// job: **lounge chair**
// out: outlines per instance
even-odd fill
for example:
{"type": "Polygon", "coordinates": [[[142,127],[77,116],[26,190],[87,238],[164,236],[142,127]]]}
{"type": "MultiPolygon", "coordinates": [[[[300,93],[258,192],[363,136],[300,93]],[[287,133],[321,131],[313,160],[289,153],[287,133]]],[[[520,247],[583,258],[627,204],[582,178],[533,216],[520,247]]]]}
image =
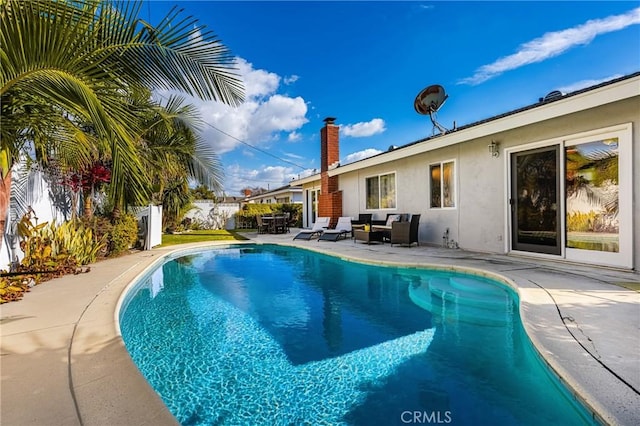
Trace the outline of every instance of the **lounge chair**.
{"type": "Polygon", "coordinates": [[[396,244],[408,244],[410,247],[414,242],[419,246],[418,233],[420,214],[413,214],[409,222],[393,222],[390,234],[390,241],[391,245],[396,244]]]}
{"type": "Polygon", "coordinates": [[[351,217],[340,217],[334,229],[327,229],[319,236],[318,241],[322,240],[329,241],[337,241],[341,237],[346,238],[347,234],[352,234],[352,230],[351,217]]]}
{"type": "Polygon", "coordinates": [[[329,225],[330,217],[317,217],[315,222],[312,228],[308,230],[302,230],[293,238],[294,240],[299,239],[310,240],[312,237],[321,235],[329,225]]]}

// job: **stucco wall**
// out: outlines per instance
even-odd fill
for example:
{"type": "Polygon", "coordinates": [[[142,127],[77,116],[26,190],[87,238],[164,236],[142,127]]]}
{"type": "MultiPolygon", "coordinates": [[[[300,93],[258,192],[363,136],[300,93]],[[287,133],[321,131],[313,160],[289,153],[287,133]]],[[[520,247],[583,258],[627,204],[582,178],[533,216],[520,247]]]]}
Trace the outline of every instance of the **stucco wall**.
{"type": "Polygon", "coordinates": [[[431,152],[380,165],[356,172],[340,175],[340,188],[343,192],[343,215],[357,217],[359,213],[372,213],[374,219],[384,219],[388,213],[399,213],[422,214],[419,229],[419,241],[437,245],[442,244],[442,237],[448,227],[450,233],[449,238],[458,241],[459,237],[458,226],[460,209],[429,209],[429,164],[447,160],[454,160],[459,161],[459,147],[455,146],[431,152]],[[366,183],[367,177],[392,172],[396,172],[397,202],[397,208],[386,210],[367,210],[365,205],[366,183]]]}
{"type": "Polygon", "coordinates": [[[185,218],[188,218],[205,222],[220,229],[235,229],[235,215],[240,209],[240,203],[214,203],[213,200],[199,200],[193,203],[194,207],[185,214],[185,218]],[[217,211],[217,216],[213,213],[217,211]]]}
{"type": "Polygon", "coordinates": [[[444,231],[449,228],[449,238],[459,243],[462,248],[487,252],[502,253],[507,251],[509,211],[507,190],[509,178],[507,174],[509,158],[503,150],[544,141],[560,141],[566,137],[588,131],[600,129],[624,123],[633,123],[633,194],[634,268],[640,270],[640,214],[637,209],[640,198],[640,174],[637,169],[640,164],[640,101],[637,97],[535,124],[487,136],[456,145],[447,147],[340,175],[340,188],[343,192],[343,215],[356,217],[360,213],[373,213],[375,218],[385,218],[387,213],[421,213],[419,237],[421,243],[441,245],[444,231]],[[429,164],[452,159],[456,161],[456,171],[457,209],[429,209],[429,164]],[[397,208],[392,210],[365,210],[365,177],[396,171],[397,199],[397,208]],[[496,158],[491,156],[486,146],[493,140],[500,142],[500,156],[496,158]]]}

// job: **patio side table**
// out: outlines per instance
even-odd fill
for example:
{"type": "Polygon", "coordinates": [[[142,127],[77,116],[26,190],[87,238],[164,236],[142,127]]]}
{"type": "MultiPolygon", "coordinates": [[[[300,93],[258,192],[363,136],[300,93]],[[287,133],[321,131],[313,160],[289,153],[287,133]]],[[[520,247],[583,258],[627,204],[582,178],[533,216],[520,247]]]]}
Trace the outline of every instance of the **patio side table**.
{"type": "Polygon", "coordinates": [[[366,231],[358,229],[353,229],[354,239],[354,243],[358,240],[365,242],[369,244],[372,242],[379,242],[383,243],[383,233],[378,231],[366,231]]]}

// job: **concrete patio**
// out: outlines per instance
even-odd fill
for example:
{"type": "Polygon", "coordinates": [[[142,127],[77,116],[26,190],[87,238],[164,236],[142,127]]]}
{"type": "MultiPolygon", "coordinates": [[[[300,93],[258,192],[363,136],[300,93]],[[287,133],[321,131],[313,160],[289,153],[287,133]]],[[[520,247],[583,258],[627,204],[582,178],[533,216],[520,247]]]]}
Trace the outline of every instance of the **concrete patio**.
{"type": "MultiPolygon", "coordinates": [[[[190,247],[203,247],[221,244],[202,243],[140,252],[94,264],[90,273],[63,277],[33,288],[22,301],[1,305],[1,353],[0,424],[5,425],[168,425],[177,423],[132,363],[117,332],[115,314],[119,297],[130,282],[168,253],[190,247]]],[[[558,373],[577,397],[604,423],[620,425],[640,425],[640,293],[621,287],[623,283],[640,283],[639,273],[560,263],[537,259],[492,255],[453,249],[426,247],[405,247],[376,244],[369,245],[347,239],[336,242],[292,240],[297,230],[292,229],[290,234],[276,235],[250,233],[248,242],[287,244],[359,261],[464,268],[502,279],[516,287],[520,297],[520,313],[529,336],[550,367],[558,373]]]]}

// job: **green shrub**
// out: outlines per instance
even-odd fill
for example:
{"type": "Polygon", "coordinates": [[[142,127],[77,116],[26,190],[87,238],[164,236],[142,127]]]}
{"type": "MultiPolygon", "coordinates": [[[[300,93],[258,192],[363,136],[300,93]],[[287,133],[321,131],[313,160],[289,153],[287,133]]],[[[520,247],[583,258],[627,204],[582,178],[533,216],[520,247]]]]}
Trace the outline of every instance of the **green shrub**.
{"type": "Polygon", "coordinates": [[[74,256],[79,265],[86,265],[96,261],[99,253],[103,251],[106,245],[106,238],[97,239],[93,237],[93,232],[90,228],[86,228],[81,222],[68,221],[63,223],[53,230],[54,236],[54,243],[58,246],[58,250],[62,252],[67,252],[74,256]]]}
{"type": "Polygon", "coordinates": [[[92,230],[86,227],[79,221],[70,221],[57,225],[55,221],[50,223],[46,222],[38,225],[32,223],[29,216],[25,216],[18,226],[18,233],[21,240],[20,245],[25,255],[22,261],[23,266],[40,270],[44,267],[67,263],[71,266],[78,265],[84,265],[95,262],[98,254],[106,244],[104,238],[94,239],[92,230]]]}
{"type": "Polygon", "coordinates": [[[90,219],[83,219],[83,222],[86,227],[93,230],[94,238],[98,240],[104,239],[106,244],[101,256],[108,257],[112,257],[120,255],[136,244],[138,231],[137,220],[135,216],[129,214],[125,214],[113,222],[108,217],[102,216],[95,216],[90,219]]]}
{"type": "Polygon", "coordinates": [[[245,204],[240,211],[235,214],[235,216],[237,227],[251,229],[257,228],[257,220],[254,218],[259,215],[267,215],[273,213],[281,205],[277,204],[255,204],[245,204]]]}
{"type": "Polygon", "coordinates": [[[255,217],[259,215],[266,215],[278,213],[289,213],[291,217],[296,223],[291,225],[299,228],[302,224],[302,204],[285,204],[275,203],[273,204],[245,204],[240,211],[235,214],[236,224],[242,224],[241,228],[257,228],[257,222],[255,217]]]}
{"type": "Polygon", "coordinates": [[[115,221],[109,237],[109,256],[118,256],[134,246],[138,237],[138,225],[137,218],[134,216],[129,214],[125,214],[115,221]]]}
{"type": "Polygon", "coordinates": [[[0,303],[17,300],[32,286],[59,276],[71,273],[88,272],[88,268],[80,268],[79,266],[94,262],[105,244],[105,240],[94,240],[92,229],[87,229],[82,223],[70,221],[57,226],[55,222],[35,224],[31,221],[31,214],[26,214],[18,224],[18,235],[20,239],[20,248],[24,252],[24,256],[14,272],[18,275],[9,275],[0,278],[0,303]]]}
{"type": "Polygon", "coordinates": [[[289,213],[290,221],[290,226],[295,227],[302,227],[302,204],[281,204],[281,211],[284,213],[289,213]]]}

